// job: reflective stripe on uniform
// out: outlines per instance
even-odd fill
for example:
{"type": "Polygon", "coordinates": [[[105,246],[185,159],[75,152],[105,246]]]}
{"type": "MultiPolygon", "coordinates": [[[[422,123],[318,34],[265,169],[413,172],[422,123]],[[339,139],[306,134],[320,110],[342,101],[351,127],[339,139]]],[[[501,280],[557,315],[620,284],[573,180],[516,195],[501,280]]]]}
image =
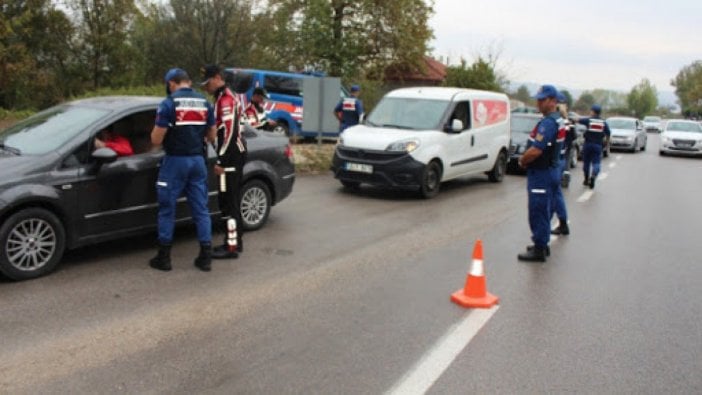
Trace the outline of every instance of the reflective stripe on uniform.
{"type": "Polygon", "coordinates": [[[534,193],[540,194],[544,194],[546,193],[546,189],[532,189],[531,192],[534,193]]]}
{"type": "Polygon", "coordinates": [[[166,187],[168,186],[168,183],[166,182],[161,181],[157,181],[157,186],[166,187]]]}

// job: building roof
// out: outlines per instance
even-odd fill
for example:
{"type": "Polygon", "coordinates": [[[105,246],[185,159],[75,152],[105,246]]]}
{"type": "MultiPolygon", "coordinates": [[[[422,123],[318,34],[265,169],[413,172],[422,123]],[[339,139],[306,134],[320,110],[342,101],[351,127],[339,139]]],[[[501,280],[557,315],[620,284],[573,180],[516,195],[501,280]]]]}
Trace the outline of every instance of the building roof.
{"type": "Polygon", "coordinates": [[[389,67],[386,72],[386,80],[417,81],[427,81],[439,83],[444,81],[446,74],[446,66],[440,62],[428,56],[424,56],[423,62],[424,70],[418,69],[411,69],[400,67],[389,67]]]}

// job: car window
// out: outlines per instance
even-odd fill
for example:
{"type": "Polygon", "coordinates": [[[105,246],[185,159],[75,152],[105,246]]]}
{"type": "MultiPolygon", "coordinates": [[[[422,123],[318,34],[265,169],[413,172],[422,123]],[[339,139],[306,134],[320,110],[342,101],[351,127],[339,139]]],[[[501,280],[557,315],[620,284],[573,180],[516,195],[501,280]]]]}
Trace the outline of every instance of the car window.
{"type": "Polygon", "coordinates": [[[539,117],[525,117],[511,116],[511,133],[519,133],[528,134],[532,132],[536,126],[540,119],[539,117]]]}
{"type": "Polygon", "coordinates": [[[702,132],[702,129],[699,124],[691,122],[678,122],[672,121],[667,123],[666,130],[670,131],[691,132],[698,133],[702,132]]]}
{"type": "Polygon", "coordinates": [[[470,114],[470,102],[465,101],[457,103],[455,108],[449,120],[449,125],[451,125],[454,119],[460,120],[464,124],[463,131],[470,128],[469,120],[471,119],[470,114]]]}
{"type": "Polygon", "coordinates": [[[636,127],[636,123],[634,120],[620,119],[609,119],[608,121],[607,119],[608,126],[612,129],[635,129],[636,127]]]}
{"type": "Polygon", "coordinates": [[[401,129],[422,130],[435,130],[440,129],[441,121],[447,112],[450,101],[410,98],[385,97],[378,104],[367,118],[368,123],[373,126],[377,126],[392,127],[401,129]]]}
{"type": "Polygon", "coordinates": [[[57,149],[91,125],[107,114],[110,111],[86,107],[60,105],[34,115],[5,130],[0,131],[0,140],[7,146],[19,149],[22,154],[33,155],[42,155],[57,149]]]}
{"type": "Polygon", "coordinates": [[[302,78],[298,77],[294,77],[270,75],[266,75],[264,78],[264,87],[268,93],[274,93],[295,96],[302,96],[302,78]]]}
{"type": "Polygon", "coordinates": [[[225,81],[228,86],[235,92],[241,94],[245,93],[251,88],[253,81],[253,74],[248,72],[238,71],[233,72],[231,71],[225,71],[225,81]]]}

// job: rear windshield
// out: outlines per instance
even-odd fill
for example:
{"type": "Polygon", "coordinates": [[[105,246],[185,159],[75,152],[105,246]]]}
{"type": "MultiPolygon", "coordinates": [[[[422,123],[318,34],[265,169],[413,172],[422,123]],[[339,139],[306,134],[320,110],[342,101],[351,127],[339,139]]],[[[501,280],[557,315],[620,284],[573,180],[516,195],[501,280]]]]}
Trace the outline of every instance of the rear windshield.
{"type": "Polygon", "coordinates": [[[669,121],[666,127],[667,132],[668,131],[693,132],[698,133],[702,132],[701,126],[697,123],[691,122],[681,122],[669,121]]]}
{"type": "Polygon", "coordinates": [[[610,119],[612,120],[607,120],[607,121],[609,128],[616,129],[635,129],[636,125],[635,121],[631,120],[619,119],[610,119]]]}
{"type": "Polygon", "coordinates": [[[56,150],[91,125],[110,112],[109,111],[87,107],[80,107],[64,105],[59,105],[32,116],[7,129],[0,131],[0,141],[6,146],[18,149],[22,154],[35,155],[40,155],[56,150]]]}

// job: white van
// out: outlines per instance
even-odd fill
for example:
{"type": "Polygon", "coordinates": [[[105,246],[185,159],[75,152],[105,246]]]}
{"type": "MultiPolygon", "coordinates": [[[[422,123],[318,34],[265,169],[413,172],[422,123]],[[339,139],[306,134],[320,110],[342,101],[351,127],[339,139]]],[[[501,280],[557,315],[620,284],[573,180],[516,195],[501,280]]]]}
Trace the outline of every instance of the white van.
{"type": "Polygon", "coordinates": [[[395,90],[386,94],[362,124],[347,129],[342,133],[331,165],[335,176],[346,188],[357,188],[361,183],[399,188],[419,190],[423,197],[430,198],[438,193],[441,182],[463,176],[486,173],[491,181],[500,182],[504,176],[509,156],[510,128],[510,109],[508,97],[504,94],[485,91],[443,87],[415,87],[395,90]]]}

